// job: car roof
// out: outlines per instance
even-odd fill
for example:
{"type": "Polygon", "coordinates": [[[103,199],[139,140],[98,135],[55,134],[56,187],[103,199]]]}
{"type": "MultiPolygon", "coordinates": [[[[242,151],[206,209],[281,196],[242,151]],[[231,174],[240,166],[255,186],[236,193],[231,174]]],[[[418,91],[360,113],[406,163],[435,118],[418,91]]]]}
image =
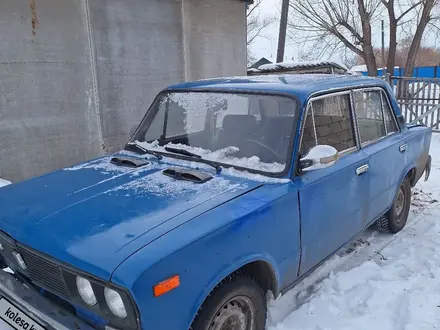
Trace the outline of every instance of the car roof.
{"type": "Polygon", "coordinates": [[[291,94],[299,98],[303,102],[312,94],[333,90],[361,86],[359,87],[381,86],[387,88],[386,82],[381,79],[377,78],[355,75],[327,74],[276,74],[272,75],[241,76],[206,79],[174,85],[167,88],[167,90],[206,90],[247,91],[272,92],[286,93],[291,94]]]}

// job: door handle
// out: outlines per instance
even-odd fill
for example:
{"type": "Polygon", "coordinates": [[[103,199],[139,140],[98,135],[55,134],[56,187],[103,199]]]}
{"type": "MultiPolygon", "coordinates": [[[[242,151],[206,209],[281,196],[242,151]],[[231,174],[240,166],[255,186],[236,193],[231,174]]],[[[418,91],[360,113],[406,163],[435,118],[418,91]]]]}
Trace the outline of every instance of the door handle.
{"type": "Polygon", "coordinates": [[[370,165],[367,164],[363,165],[359,167],[356,169],[356,173],[358,176],[368,171],[369,167],[369,166],[370,165]]]}
{"type": "Polygon", "coordinates": [[[399,151],[402,153],[404,153],[407,149],[407,144],[403,144],[399,147],[399,151]]]}

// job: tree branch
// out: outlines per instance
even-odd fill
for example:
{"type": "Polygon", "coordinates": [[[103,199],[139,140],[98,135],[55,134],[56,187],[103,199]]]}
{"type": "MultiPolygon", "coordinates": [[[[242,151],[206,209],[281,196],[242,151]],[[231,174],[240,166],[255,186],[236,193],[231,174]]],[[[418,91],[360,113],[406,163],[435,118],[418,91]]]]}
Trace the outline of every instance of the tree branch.
{"type": "Polygon", "coordinates": [[[399,16],[396,20],[398,22],[405,16],[410,12],[416,8],[418,6],[423,3],[423,1],[419,1],[417,2],[411,6],[399,16]]]}

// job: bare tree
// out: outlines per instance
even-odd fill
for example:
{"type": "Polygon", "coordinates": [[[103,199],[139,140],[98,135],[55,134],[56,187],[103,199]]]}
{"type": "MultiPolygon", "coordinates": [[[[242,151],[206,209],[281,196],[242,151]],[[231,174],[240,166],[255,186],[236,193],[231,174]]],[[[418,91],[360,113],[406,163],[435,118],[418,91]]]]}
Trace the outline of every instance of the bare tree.
{"type": "Polygon", "coordinates": [[[335,50],[342,45],[362,59],[366,65],[369,75],[377,75],[377,61],[380,57],[372,44],[372,30],[384,17],[388,18],[389,24],[389,39],[387,65],[388,72],[393,72],[395,64],[398,38],[398,30],[406,26],[411,30],[414,25],[416,29],[412,34],[411,44],[405,66],[405,71],[408,75],[412,73],[424,33],[428,25],[434,22],[438,18],[433,14],[433,10],[440,0],[306,0],[295,0],[290,4],[296,16],[290,25],[292,29],[306,33],[309,40],[314,40],[335,50]]]}
{"type": "Polygon", "coordinates": [[[260,8],[263,0],[256,0],[253,5],[249,6],[246,14],[247,18],[247,44],[248,46],[253,43],[256,38],[261,37],[265,37],[262,32],[270,25],[275,22],[276,18],[272,16],[266,15],[261,15],[260,8]]]}
{"type": "Polygon", "coordinates": [[[405,67],[405,74],[408,76],[412,76],[416,60],[416,57],[420,47],[423,35],[427,26],[431,21],[436,19],[432,16],[432,11],[435,5],[439,5],[439,2],[435,0],[426,0],[422,2],[422,9],[420,17],[418,21],[416,30],[411,44],[408,53],[408,55],[405,67]]]}
{"type": "MultiPolygon", "coordinates": [[[[436,47],[421,46],[417,54],[415,62],[415,66],[433,66],[440,65],[440,49],[434,48],[436,47]]],[[[408,43],[406,39],[401,40],[398,44],[395,54],[395,66],[399,67],[404,68],[408,59],[408,55],[410,47],[413,39],[412,36],[408,43]]],[[[389,52],[388,48],[385,48],[385,61],[382,60],[382,54],[381,49],[375,47],[374,52],[375,52],[378,66],[383,67],[387,67],[387,61],[389,52]]],[[[353,57],[355,58],[350,58],[342,62],[350,67],[355,65],[364,64],[364,59],[358,56],[353,57]]]]}
{"type": "Polygon", "coordinates": [[[411,1],[407,4],[409,8],[401,9],[401,13],[397,16],[396,12],[396,8],[400,3],[396,5],[395,0],[381,0],[388,13],[389,25],[389,39],[387,67],[387,71],[393,73],[396,59],[397,43],[397,32],[399,25],[408,24],[416,27],[416,31],[411,37],[410,46],[406,57],[405,70],[406,75],[411,76],[416,62],[416,57],[420,47],[423,35],[428,24],[436,18],[431,15],[435,4],[439,5],[437,0],[419,0],[411,1]]]}
{"type": "Polygon", "coordinates": [[[246,12],[247,20],[247,35],[248,57],[248,62],[252,57],[252,56],[249,50],[249,46],[258,38],[267,38],[264,34],[264,30],[266,30],[271,24],[275,22],[276,18],[273,16],[265,15],[261,13],[260,8],[263,0],[256,0],[253,5],[250,5],[247,9],[247,14],[246,12]]]}
{"type": "Polygon", "coordinates": [[[367,66],[369,75],[377,75],[377,67],[372,44],[372,23],[376,18],[375,14],[380,4],[380,0],[295,0],[290,4],[294,14],[297,15],[296,19],[291,20],[290,25],[291,28],[302,31],[308,34],[308,39],[312,41],[316,41],[330,48],[336,49],[341,45],[347,48],[357,55],[363,58],[367,66]]]}

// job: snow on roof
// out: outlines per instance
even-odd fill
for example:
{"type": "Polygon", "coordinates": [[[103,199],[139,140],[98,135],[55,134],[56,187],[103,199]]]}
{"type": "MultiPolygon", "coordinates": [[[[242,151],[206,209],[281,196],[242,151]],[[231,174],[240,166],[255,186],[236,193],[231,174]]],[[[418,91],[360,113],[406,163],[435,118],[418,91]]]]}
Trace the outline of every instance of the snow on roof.
{"type": "Polygon", "coordinates": [[[262,65],[257,69],[260,71],[270,71],[284,69],[290,69],[303,68],[321,66],[332,66],[346,70],[349,70],[345,66],[339,63],[332,61],[316,60],[311,61],[291,62],[289,61],[262,65]]]}
{"type": "Polygon", "coordinates": [[[365,65],[355,65],[357,66],[353,66],[350,70],[356,72],[360,72],[367,71],[367,66],[365,65]]]}
{"type": "MultiPolygon", "coordinates": [[[[356,65],[351,68],[350,71],[357,72],[367,72],[368,70],[366,65],[365,64],[363,65],[356,65]]],[[[388,68],[381,67],[377,69],[380,70],[385,70],[388,68]]],[[[394,68],[400,68],[399,66],[395,66],[394,68]]]]}

